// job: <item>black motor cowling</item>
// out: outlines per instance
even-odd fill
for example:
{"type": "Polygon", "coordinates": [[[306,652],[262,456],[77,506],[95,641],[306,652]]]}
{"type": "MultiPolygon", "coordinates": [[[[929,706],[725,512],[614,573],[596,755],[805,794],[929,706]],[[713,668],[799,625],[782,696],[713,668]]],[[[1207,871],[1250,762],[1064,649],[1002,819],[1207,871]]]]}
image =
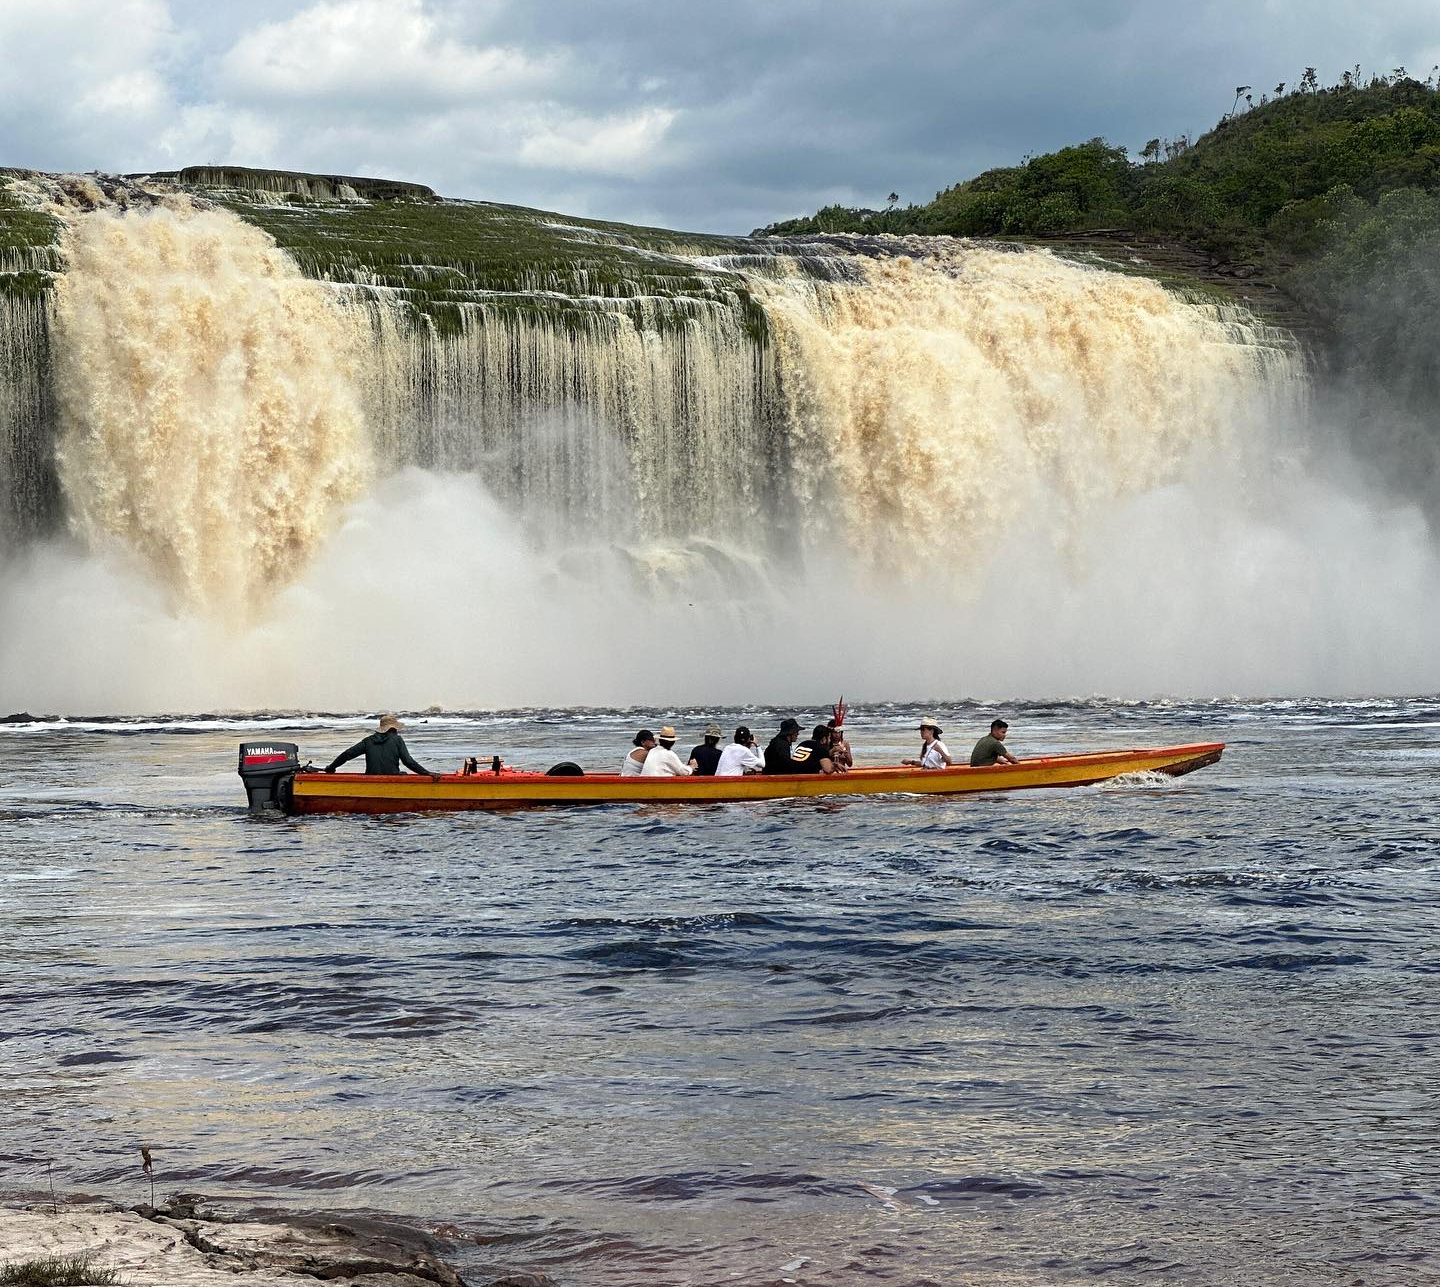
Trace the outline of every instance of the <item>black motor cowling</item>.
{"type": "Polygon", "coordinates": [[[297,743],[270,741],[266,742],[246,742],[239,745],[238,771],[246,788],[250,810],[283,809],[291,778],[301,768],[297,743]]]}

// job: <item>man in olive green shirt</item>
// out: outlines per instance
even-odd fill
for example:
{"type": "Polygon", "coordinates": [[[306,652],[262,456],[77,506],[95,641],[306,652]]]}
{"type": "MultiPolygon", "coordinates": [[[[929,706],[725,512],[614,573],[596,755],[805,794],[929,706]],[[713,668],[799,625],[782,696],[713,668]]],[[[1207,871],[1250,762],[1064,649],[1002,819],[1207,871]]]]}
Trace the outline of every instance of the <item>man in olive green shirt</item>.
{"type": "Polygon", "coordinates": [[[972,767],[990,766],[998,762],[1018,763],[1017,759],[1006,749],[1003,743],[1008,731],[1008,722],[996,718],[991,725],[989,734],[979,739],[972,750],[970,761],[972,767]]]}

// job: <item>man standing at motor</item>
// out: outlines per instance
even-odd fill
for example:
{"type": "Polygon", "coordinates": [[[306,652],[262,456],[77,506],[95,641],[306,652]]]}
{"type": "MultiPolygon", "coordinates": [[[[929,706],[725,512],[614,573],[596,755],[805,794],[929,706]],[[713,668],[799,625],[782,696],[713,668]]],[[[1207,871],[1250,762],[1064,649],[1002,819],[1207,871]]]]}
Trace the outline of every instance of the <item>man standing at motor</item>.
{"type": "Polygon", "coordinates": [[[339,766],[364,754],[366,762],[366,774],[399,775],[402,763],[414,773],[429,776],[435,776],[411,757],[401,734],[402,726],[396,715],[388,713],[380,716],[378,729],[336,757],[325,769],[325,773],[334,773],[339,766]]]}

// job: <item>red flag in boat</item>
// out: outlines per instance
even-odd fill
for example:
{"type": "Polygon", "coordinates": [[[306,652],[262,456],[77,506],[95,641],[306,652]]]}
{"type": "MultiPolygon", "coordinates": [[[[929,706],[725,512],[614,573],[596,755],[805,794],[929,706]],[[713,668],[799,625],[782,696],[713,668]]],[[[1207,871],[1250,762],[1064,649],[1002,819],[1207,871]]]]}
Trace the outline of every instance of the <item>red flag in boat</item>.
{"type": "Polygon", "coordinates": [[[833,706],[832,711],[833,714],[832,725],[837,730],[843,727],[845,716],[847,712],[847,707],[844,699],[843,694],[839,701],[833,706]]]}

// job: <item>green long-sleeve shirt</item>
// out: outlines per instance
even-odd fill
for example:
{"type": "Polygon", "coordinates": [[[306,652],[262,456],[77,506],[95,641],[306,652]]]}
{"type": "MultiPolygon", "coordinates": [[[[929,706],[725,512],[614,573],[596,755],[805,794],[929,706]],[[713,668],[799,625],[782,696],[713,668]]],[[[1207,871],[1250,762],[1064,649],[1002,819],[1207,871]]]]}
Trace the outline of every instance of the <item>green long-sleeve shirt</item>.
{"type": "Polygon", "coordinates": [[[369,735],[336,757],[326,768],[325,772],[332,772],[341,765],[364,754],[366,762],[366,774],[398,775],[401,763],[417,774],[430,775],[430,772],[412,758],[400,733],[392,728],[369,735]]]}

